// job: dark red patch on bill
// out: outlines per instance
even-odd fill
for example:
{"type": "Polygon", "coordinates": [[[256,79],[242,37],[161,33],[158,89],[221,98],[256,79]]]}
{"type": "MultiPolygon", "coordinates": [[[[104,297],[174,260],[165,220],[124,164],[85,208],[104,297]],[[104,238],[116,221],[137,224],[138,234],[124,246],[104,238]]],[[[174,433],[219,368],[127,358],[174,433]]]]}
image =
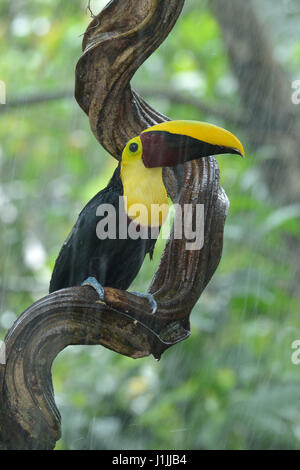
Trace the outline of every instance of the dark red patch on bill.
{"type": "Polygon", "coordinates": [[[174,134],[164,131],[148,131],[150,132],[145,132],[140,135],[143,147],[143,159],[144,165],[148,168],[172,166],[196,159],[215,155],[228,153],[241,154],[238,150],[227,147],[215,145],[187,136],[178,134],[174,134]]]}

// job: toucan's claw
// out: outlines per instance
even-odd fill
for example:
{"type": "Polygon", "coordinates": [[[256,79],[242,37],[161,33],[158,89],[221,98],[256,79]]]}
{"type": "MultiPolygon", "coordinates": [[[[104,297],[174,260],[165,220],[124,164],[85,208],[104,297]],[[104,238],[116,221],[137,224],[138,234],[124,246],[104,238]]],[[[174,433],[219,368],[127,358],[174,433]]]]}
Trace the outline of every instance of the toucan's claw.
{"type": "Polygon", "coordinates": [[[151,304],[152,310],[151,314],[155,314],[157,310],[157,303],[152,294],[142,294],[138,292],[132,292],[130,293],[134,294],[139,297],[146,298],[149,302],[151,304]]]}
{"type": "Polygon", "coordinates": [[[81,286],[89,286],[94,288],[98,294],[99,295],[99,299],[104,301],[104,290],[103,286],[99,283],[95,277],[88,277],[88,278],[84,280],[81,284],[81,286]]]}

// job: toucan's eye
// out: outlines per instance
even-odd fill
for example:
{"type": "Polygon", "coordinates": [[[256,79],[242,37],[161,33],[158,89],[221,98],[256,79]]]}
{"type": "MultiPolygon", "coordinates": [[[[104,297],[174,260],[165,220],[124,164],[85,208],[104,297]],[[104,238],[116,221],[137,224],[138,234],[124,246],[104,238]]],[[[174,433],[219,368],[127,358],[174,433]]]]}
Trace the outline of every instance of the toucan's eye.
{"type": "Polygon", "coordinates": [[[138,144],[134,142],[135,143],[131,143],[129,147],[129,151],[133,153],[137,152],[139,148],[139,145],[138,144]]]}

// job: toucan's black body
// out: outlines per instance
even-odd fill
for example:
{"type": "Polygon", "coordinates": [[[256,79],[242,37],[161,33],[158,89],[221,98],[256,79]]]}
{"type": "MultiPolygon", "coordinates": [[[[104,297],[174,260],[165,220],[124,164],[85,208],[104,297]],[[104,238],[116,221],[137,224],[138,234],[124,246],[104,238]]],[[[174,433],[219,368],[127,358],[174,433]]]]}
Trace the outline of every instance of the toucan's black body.
{"type": "MultiPolygon", "coordinates": [[[[119,227],[118,213],[119,209],[119,197],[123,195],[123,187],[120,175],[120,163],[106,188],[95,195],[91,201],[86,205],[79,215],[78,219],[69,236],[63,245],[56,261],[50,284],[50,293],[60,289],[80,285],[86,278],[93,277],[103,286],[126,290],[137,275],[148,252],[151,258],[157,238],[150,239],[150,230],[148,239],[118,239],[119,227]],[[117,224],[116,229],[117,238],[100,240],[97,236],[96,228],[102,216],[96,216],[96,210],[102,204],[110,204],[115,207],[117,216],[116,220],[117,224]]],[[[128,218],[126,223],[132,222],[128,218]]]]}

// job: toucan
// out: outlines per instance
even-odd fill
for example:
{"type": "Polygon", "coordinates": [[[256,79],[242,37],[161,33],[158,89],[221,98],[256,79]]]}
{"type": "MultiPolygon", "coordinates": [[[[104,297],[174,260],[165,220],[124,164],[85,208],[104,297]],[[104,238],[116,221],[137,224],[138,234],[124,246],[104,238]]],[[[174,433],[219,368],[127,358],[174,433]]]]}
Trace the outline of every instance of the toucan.
{"type": "MultiPolygon", "coordinates": [[[[151,259],[160,228],[168,214],[168,197],[162,175],[163,167],[178,165],[196,159],[221,154],[236,154],[245,156],[242,144],[231,132],[209,123],[194,121],[168,121],[145,129],[140,135],[131,139],[124,148],[120,162],[106,188],[96,194],[80,213],[77,221],[62,247],[55,264],[50,284],[50,293],[63,288],[81,285],[90,285],[96,289],[100,298],[104,298],[104,286],[127,290],[137,275],[147,253],[151,259]],[[109,208],[113,209],[110,221],[115,225],[110,233],[99,233],[99,227],[103,229],[109,222],[108,216],[109,208]],[[153,221],[150,215],[152,205],[159,205],[167,209],[161,211],[153,221]],[[142,232],[144,236],[129,236],[128,230],[130,226],[142,232]],[[142,205],[146,210],[136,211],[136,204],[142,205]]],[[[145,293],[153,305],[154,299],[145,293]]]]}

